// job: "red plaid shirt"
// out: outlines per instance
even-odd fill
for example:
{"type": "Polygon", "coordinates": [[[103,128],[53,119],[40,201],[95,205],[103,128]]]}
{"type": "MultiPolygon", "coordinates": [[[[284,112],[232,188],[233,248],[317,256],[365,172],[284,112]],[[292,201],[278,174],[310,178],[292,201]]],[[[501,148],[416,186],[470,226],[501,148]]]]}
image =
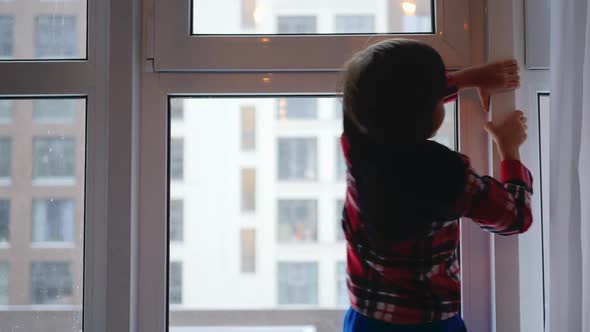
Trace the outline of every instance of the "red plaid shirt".
{"type": "MultiPolygon", "coordinates": [[[[347,281],[352,308],[365,316],[387,322],[399,324],[420,324],[454,317],[460,310],[460,271],[457,252],[460,237],[458,220],[432,222],[427,235],[419,238],[411,238],[393,243],[384,250],[382,246],[375,246],[370,240],[359,206],[355,179],[351,173],[350,143],[343,134],[341,143],[348,166],[348,184],[342,223],[347,241],[347,281]]],[[[449,211],[449,216],[464,217],[470,219],[484,229],[500,235],[510,235],[525,232],[532,223],[531,203],[532,187],[532,178],[527,168],[518,161],[503,161],[501,165],[501,182],[487,176],[479,176],[470,165],[468,157],[461,155],[466,167],[466,185],[455,206],[454,211],[449,211]]]]}

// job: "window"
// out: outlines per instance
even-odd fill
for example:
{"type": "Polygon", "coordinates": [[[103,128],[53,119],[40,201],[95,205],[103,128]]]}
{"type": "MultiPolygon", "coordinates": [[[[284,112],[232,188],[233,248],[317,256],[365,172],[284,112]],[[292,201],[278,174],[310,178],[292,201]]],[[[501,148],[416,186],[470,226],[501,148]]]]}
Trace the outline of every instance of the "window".
{"type": "Polygon", "coordinates": [[[241,242],[241,273],[256,273],[256,230],[252,229],[243,229],[240,234],[241,242]]]}
{"type": "Polygon", "coordinates": [[[203,0],[192,0],[193,14],[193,22],[192,33],[198,35],[233,34],[263,34],[286,33],[301,34],[318,33],[322,34],[345,33],[398,33],[411,32],[432,33],[431,13],[432,9],[430,0],[420,0],[412,1],[415,5],[414,10],[409,9],[404,11],[401,1],[388,1],[383,3],[358,0],[349,1],[345,3],[317,2],[288,2],[244,0],[230,2],[219,5],[203,0]],[[429,25],[420,26],[422,30],[416,30],[415,26],[407,26],[401,23],[404,19],[411,22],[419,18],[428,17],[429,25]],[[336,25],[325,24],[316,18],[326,19],[336,16],[336,25]],[[378,26],[374,25],[376,15],[383,22],[378,26]],[[361,15],[341,15],[342,12],[351,13],[368,13],[361,15]],[[285,14],[306,13],[302,15],[290,16],[285,14]],[[276,31],[273,25],[273,21],[278,21],[276,31]],[[221,10],[229,14],[221,15],[221,10]]]}
{"type": "Polygon", "coordinates": [[[33,179],[72,179],[75,175],[75,165],[76,155],[75,153],[76,143],[73,138],[65,137],[52,137],[46,138],[37,137],[33,139],[33,179]]]}
{"type": "Polygon", "coordinates": [[[257,9],[256,4],[256,0],[241,0],[241,28],[244,30],[248,30],[256,28],[257,9]]]}
{"type": "Polygon", "coordinates": [[[0,59],[9,59],[13,57],[14,53],[14,17],[5,15],[0,15],[0,59]]]}
{"type": "Polygon", "coordinates": [[[241,147],[243,151],[251,151],[256,149],[256,108],[251,105],[247,106],[241,106],[241,129],[242,127],[241,136],[241,147]]]}
{"type": "Polygon", "coordinates": [[[5,178],[10,178],[11,175],[12,159],[11,139],[6,137],[0,137],[0,156],[3,156],[0,159],[0,179],[5,178]]]}
{"type": "Polygon", "coordinates": [[[32,242],[72,242],[74,231],[74,206],[73,201],[62,199],[50,199],[46,200],[33,200],[33,217],[32,242]]]}
{"type": "Polygon", "coordinates": [[[0,124],[6,124],[11,122],[12,120],[12,108],[13,104],[12,100],[8,99],[0,99],[0,124]]]}
{"type": "Polygon", "coordinates": [[[182,242],[184,237],[184,201],[180,199],[175,199],[170,201],[170,229],[169,231],[170,241],[182,242]]]}
{"type": "Polygon", "coordinates": [[[55,58],[70,59],[78,57],[76,18],[75,16],[53,15],[51,16],[38,16],[35,20],[35,57],[39,59],[50,59],[55,58]]]}
{"type": "Polygon", "coordinates": [[[44,305],[53,304],[71,304],[74,302],[73,293],[73,282],[74,278],[71,269],[71,264],[67,262],[33,262],[31,265],[31,303],[44,305]]]}
{"type": "Polygon", "coordinates": [[[287,119],[292,120],[315,119],[317,118],[317,98],[297,97],[290,98],[282,98],[278,100],[278,118],[281,120],[285,120],[287,119]]]}
{"type": "Polygon", "coordinates": [[[279,180],[286,181],[309,181],[317,179],[317,143],[315,138],[279,138],[278,143],[279,152],[278,169],[279,180]]]}
{"type": "Polygon", "coordinates": [[[337,120],[342,120],[343,116],[343,111],[342,98],[338,98],[334,100],[334,119],[337,120]]]}
{"type": "Polygon", "coordinates": [[[171,179],[178,180],[182,180],[184,176],[184,140],[181,138],[173,138],[170,143],[170,175],[171,179]]]}
{"type": "Polygon", "coordinates": [[[317,32],[317,18],[314,16],[279,16],[277,22],[278,20],[278,25],[277,32],[280,34],[309,34],[317,32]]]}
{"type": "Polygon", "coordinates": [[[343,307],[351,306],[350,305],[349,295],[347,285],[347,279],[346,262],[338,262],[336,269],[337,276],[336,274],[337,296],[337,300],[338,306],[343,307]]]}
{"type": "Polygon", "coordinates": [[[242,170],[242,212],[252,212],[256,210],[256,169],[247,168],[242,170]]]}
{"type": "Polygon", "coordinates": [[[313,306],[318,304],[318,267],[317,263],[306,263],[280,262],[278,266],[278,284],[279,292],[278,301],[279,305],[306,305],[313,306]]]}
{"type": "Polygon", "coordinates": [[[19,0],[4,0],[0,9],[0,60],[62,60],[85,59],[87,55],[87,0],[44,0],[33,3],[19,0]]]}
{"type": "Polygon", "coordinates": [[[0,243],[5,243],[9,241],[10,237],[10,201],[5,199],[0,199],[0,243]]]}
{"type": "Polygon", "coordinates": [[[445,117],[442,125],[433,140],[447,147],[452,150],[457,150],[456,131],[457,129],[456,122],[457,102],[445,104],[445,117]]]}
{"type": "Polygon", "coordinates": [[[0,305],[8,305],[9,303],[9,267],[8,263],[4,262],[0,262],[0,305]]]}
{"type": "Polygon", "coordinates": [[[375,30],[375,19],[374,15],[337,15],[335,18],[335,33],[373,33],[375,30]]]}
{"type": "Polygon", "coordinates": [[[347,171],[347,167],[342,149],[341,147],[340,138],[336,138],[336,164],[335,166],[336,172],[335,172],[337,181],[345,181],[346,179],[347,171]]]}
{"type": "Polygon", "coordinates": [[[278,239],[280,243],[314,242],[317,241],[317,202],[313,200],[279,200],[278,205],[278,239]]]}
{"type": "MultiPolygon", "coordinates": [[[[7,163],[12,166],[9,187],[0,184],[0,245],[1,262],[9,263],[9,273],[3,270],[0,262],[0,303],[8,296],[8,305],[19,306],[3,308],[3,315],[10,316],[14,324],[27,331],[53,331],[78,332],[82,330],[83,303],[84,281],[84,251],[93,252],[94,245],[84,248],[86,171],[86,98],[73,98],[49,95],[44,95],[38,100],[32,96],[0,100],[0,104],[10,104],[12,120],[0,125],[0,137],[10,140],[10,152],[0,147],[0,165],[7,163]],[[64,122],[39,122],[40,114],[48,121],[54,113],[62,114],[59,108],[40,108],[48,100],[52,101],[65,99],[74,104],[71,118],[64,122]],[[9,293],[3,291],[4,285],[9,285],[9,293]]],[[[30,4],[15,1],[8,6],[0,5],[0,11],[11,6],[31,8],[30,4]]],[[[60,75],[51,78],[53,88],[59,90],[60,75]]],[[[20,42],[16,41],[15,47],[20,47],[20,42]]],[[[97,162],[91,154],[90,159],[97,162]]],[[[99,181],[107,181],[101,177],[99,181]]]]}
{"type": "Polygon", "coordinates": [[[39,99],[33,101],[33,118],[35,122],[44,123],[52,123],[69,122],[73,121],[75,115],[76,99],[39,99]]]}
{"type": "Polygon", "coordinates": [[[183,100],[180,98],[171,98],[170,101],[170,116],[172,120],[183,120],[184,116],[184,109],[183,100]]]}
{"type": "Polygon", "coordinates": [[[342,220],[344,211],[343,212],[344,206],[344,201],[343,199],[339,199],[336,203],[336,222],[337,220],[336,227],[337,241],[344,241],[345,239],[344,232],[342,224],[342,220]]]}
{"type": "Polygon", "coordinates": [[[182,304],[183,300],[183,268],[182,263],[178,262],[171,262],[169,272],[169,304],[182,304]]]}

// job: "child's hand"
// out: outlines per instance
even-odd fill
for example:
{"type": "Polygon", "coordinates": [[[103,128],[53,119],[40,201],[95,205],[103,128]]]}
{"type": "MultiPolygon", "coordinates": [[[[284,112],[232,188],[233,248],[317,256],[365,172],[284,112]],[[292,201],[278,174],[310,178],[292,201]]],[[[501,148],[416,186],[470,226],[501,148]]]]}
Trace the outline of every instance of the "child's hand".
{"type": "Polygon", "coordinates": [[[519,67],[516,60],[512,59],[510,60],[498,61],[489,63],[481,66],[469,68],[455,73],[453,77],[456,81],[459,88],[470,87],[478,87],[481,99],[485,112],[489,111],[490,99],[491,94],[496,90],[507,89],[517,89],[520,85],[519,67]]]}
{"type": "Polygon", "coordinates": [[[502,123],[495,125],[489,121],[485,126],[486,131],[491,135],[492,135],[497,147],[502,160],[520,160],[520,155],[519,148],[527,140],[527,132],[528,126],[526,117],[522,111],[514,111],[502,123]]]}

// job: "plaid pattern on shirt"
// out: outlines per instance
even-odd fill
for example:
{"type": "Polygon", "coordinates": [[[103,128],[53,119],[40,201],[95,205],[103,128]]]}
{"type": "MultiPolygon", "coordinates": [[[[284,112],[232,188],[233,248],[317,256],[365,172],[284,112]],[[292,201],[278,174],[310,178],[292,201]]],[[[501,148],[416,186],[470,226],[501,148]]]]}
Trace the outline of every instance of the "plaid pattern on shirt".
{"type": "MultiPolygon", "coordinates": [[[[377,249],[372,244],[366,231],[359,206],[355,180],[350,171],[351,165],[349,153],[350,143],[344,134],[341,140],[344,155],[348,165],[347,190],[342,222],[347,241],[347,282],[352,307],[361,314],[374,319],[397,324],[418,324],[447,319],[458,314],[460,306],[460,271],[457,254],[460,235],[458,221],[433,222],[426,237],[405,240],[393,243],[387,250],[377,249]]],[[[455,211],[449,211],[449,215],[468,218],[484,229],[500,235],[509,235],[525,232],[532,223],[531,203],[532,187],[532,178],[527,168],[518,161],[504,161],[501,165],[502,173],[501,182],[487,176],[479,176],[471,166],[466,156],[462,156],[467,172],[465,189],[457,201],[455,211]]]]}

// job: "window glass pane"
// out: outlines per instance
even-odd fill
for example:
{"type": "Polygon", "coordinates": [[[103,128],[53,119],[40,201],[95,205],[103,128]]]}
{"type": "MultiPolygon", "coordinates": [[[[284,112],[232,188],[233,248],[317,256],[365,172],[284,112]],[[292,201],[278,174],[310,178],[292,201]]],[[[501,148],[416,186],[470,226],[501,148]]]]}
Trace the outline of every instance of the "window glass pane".
{"type": "Polygon", "coordinates": [[[0,15],[0,59],[11,59],[14,54],[14,17],[9,15],[0,15]]]}
{"type": "Polygon", "coordinates": [[[318,263],[279,262],[278,269],[279,299],[278,298],[279,305],[317,305],[318,301],[318,263]]]}
{"type": "Polygon", "coordinates": [[[0,262],[0,305],[6,305],[8,304],[9,294],[9,266],[7,262],[0,262]]]}
{"type": "MultiPolygon", "coordinates": [[[[9,184],[0,182],[0,305],[7,304],[0,312],[0,322],[6,322],[5,326],[28,332],[82,332],[84,223],[86,132],[86,102],[84,98],[71,99],[75,105],[72,118],[66,122],[45,123],[37,121],[34,114],[39,104],[35,98],[23,99],[10,99],[11,109],[11,121],[0,125],[0,137],[10,139],[12,149],[0,151],[0,164],[6,160],[13,166],[9,184]]],[[[49,109],[45,114],[52,119],[52,112],[60,113],[60,109],[49,109]]],[[[0,3],[0,9],[4,8],[5,3],[0,3]]],[[[39,2],[42,8],[46,2],[39,2]]]]}
{"type": "Polygon", "coordinates": [[[85,59],[87,50],[87,0],[48,0],[36,1],[29,0],[23,1],[0,1],[0,59],[29,60],[58,60],[85,59]]]}
{"type": "Polygon", "coordinates": [[[71,264],[67,262],[51,262],[33,262],[31,265],[31,303],[44,305],[51,304],[71,304],[75,303],[74,294],[73,278],[71,264]]]}
{"type": "Polygon", "coordinates": [[[46,200],[34,200],[33,205],[33,227],[32,236],[33,242],[70,242],[73,240],[74,214],[74,206],[73,201],[61,199],[50,199],[46,200]]]}
{"type": "Polygon", "coordinates": [[[184,225],[184,201],[180,199],[175,199],[170,201],[170,241],[174,241],[179,242],[183,241],[184,225]]]}
{"type": "Polygon", "coordinates": [[[170,143],[170,175],[171,179],[178,180],[183,179],[184,175],[184,140],[180,138],[173,138],[170,143]]]}
{"type": "Polygon", "coordinates": [[[12,153],[11,138],[4,136],[5,137],[0,136],[0,180],[5,179],[9,179],[11,175],[12,153]]]}
{"type": "Polygon", "coordinates": [[[178,262],[170,262],[169,281],[169,303],[173,305],[182,304],[183,300],[183,291],[182,293],[183,285],[183,267],[182,263],[178,262]]]}
{"type": "Polygon", "coordinates": [[[7,199],[0,199],[0,243],[5,243],[9,241],[10,235],[10,201],[7,199]]]}
{"type": "Polygon", "coordinates": [[[293,97],[291,98],[282,98],[278,100],[278,115],[279,119],[283,120],[310,119],[317,119],[317,98],[299,97],[293,97]]]}
{"type": "Polygon", "coordinates": [[[347,281],[346,262],[338,262],[337,264],[336,273],[338,301],[338,305],[344,307],[349,307],[350,303],[347,285],[347,281]]]}
{"type": "MultiPolygon", "coordinates": [[[[170,217],[177,215],[174,201],[184,201],[183,243],[171,241],[169,248],[170,263],[182,265],[182,277],[169,277],[171,291],[170,326],[191,328],[207,331],[213,326],[231,327],[230,331],[237,331],[253,324],[262,332],[272,326],[284,326],[301,332],[275,310],[325,310],[342,309],[345,295],[338,265],[346,260],[346,246],[341,228],[342,206],[347,183],[338,177],[337,161],[341,150],[338,140],[342,132],[342,122],[334,119],[336,97],[315,97],[315,116],[301,121],[282,120],[277,114],[277,104],[296,97],[272,96],[254,97],[183,97],[184,117],[172,123],[168,139],[183,141],[184,177],[169,181],[170,217]],[[244,109],[255,110],[256,136],[256,149],[244,152],[243,145],[244,122],[244,109]],[[227,313],[222,321],[210,315],[211,311],[227,313]],[[245,324],[244,311],[259,318],[245,324]],[[254,203],[249,198],[254,191],[254,203]]],[[[170,265],[170,274],[177,268],[170,265]]],[[[170,231],[174,229],[171,219],[170,231]]]]}
{"type": "Polygon", "coordinates": [[[371,33],[375,31],[375,15],[335,15],[335,32],[340,33],[371,33]]]}
{"type": "Polygon", "coordinates": [[[56,123],[73,121],[75,113],[76,103],[76,99],[40,99],[33,102],[33,117],[34,121],[42,123],[56,123]]]}
{"type": "Polygon", "coordinates": [[[192,0],[193,8],[193,34],[323,34],[354,33],[368,34],[381,33],[433,33],[433,27],[431,0],[378,1],[374,0],[350,0],[345,2],[333,0],[312,1],[308,0],[301,1],[251,0],[229,0],[221,1],[199,0],[192,0]]]}
{"type": "Polygon", "coordinates": [[[279,200],[278,205],[278,238],[279,242],[310,242],[317,241],[317,202],[312,200],[279,200]]]}
{"type": "Polygon", "coordinates": [[[256,208],[256,170],[248,168],[242,170],[242,211],[247,212],[254,212],[256,208]]]}
{"type": "Polygon", "coordinates": [[[171,98],[170,101],[170,116],[172,120],[182,120],[182,119],[184,115],[184,110],[183,99],[179,98],[171,98]]]}
{"type": "Polygon", "coordinates": [[[75,176],[75,169],[76,153],[75,155],[76,143],[74,138],[62,136],[60,137],[33,137],[33,179],[47,179],[70,180],[75,176]]]}
{"type": "Polygon", "coordinates": [[[245,229],[241,231],[241,273],[256,273],[256,231],[253,229],[245,229]]]}
{"type": "Polygon", "coordinates": [[[449,149],[456,150],[456,114],[457,106],[456,102],[455,102],[445,104],[445,118],[441,127],[438,131],[436,136],[432,139],[435,141],[449,148],[449,149]]]}
{"type": "Polygon", "coordinates": [[[317,143],[316,138],[279,138],[278,142],[279,148],[278,172],[279,180],[288,181],[293,181],[304,180],[308,181],[317,179],[317,143]]]}
{"type": "Polygon", "coordinates": [[[241,122],[242,129],[241,144],[242,150],[247,151],[253,151],[256,147],[256,108],[251,105],[241,106],[241,122]]]}
{"type": "Polygon", "coordinates": [[[1,100],[0,101],[0,124],[4,124],[9,123],[12,121],[12,113],[13,101],[8,99],[3,99],[1,100]]]}
{"type": "Polygon", "coordinates": [[[335,180],[338,181],[345,181],[346,179],[347,167],[342,150],[341,145],[340,138],[337,138],[335,144],[336,166],[335,164],[336,170],[335,174],[336,174],[335,180]]]}

